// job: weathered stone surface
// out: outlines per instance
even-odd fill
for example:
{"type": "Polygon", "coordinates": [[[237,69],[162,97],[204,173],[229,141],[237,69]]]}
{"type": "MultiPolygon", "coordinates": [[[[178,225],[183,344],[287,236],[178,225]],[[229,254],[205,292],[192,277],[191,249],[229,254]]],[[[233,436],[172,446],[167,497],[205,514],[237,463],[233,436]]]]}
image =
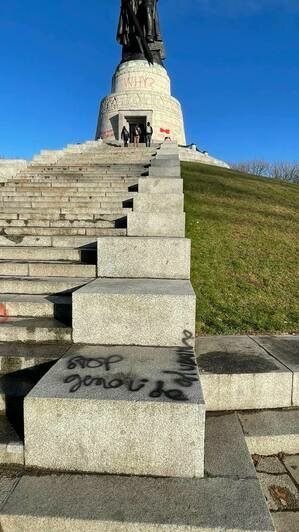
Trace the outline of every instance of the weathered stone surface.
{"type": "Polygon", "coordinates": [[[290,474],[299,486],[299,455],[295,455],[293,456],[284,456],[283,459],[284,464],[290,474]]]}
{"type": "Polygon", "coordinates": [[[13,428],[7,419],[7,418],[1,415],[0,418],[0,464],[24,464],[24,457],[23,444],[13,428]]]}
{"type": "Polygon", "coordinates": [[[239,414],[239,416],[243,429],[248,447],[251,454],[272,455],[282,452],[289,454],[295,454],[299,453],[299,415],[298,410],[274,411],[265,410],[260,412],[246,413],[239,414]]]}
{"type": "Polygon", "coordinates": [[[180,171],[180,162],[178,154],[176,155],[171,155],[169,154],[168,156],[160,157],[152,159],[151,164],[151,168],[164,168],[168,169],[169,168],[174,169],[174,168],[178,171],[180,171]]]}
{"type": "Polygon", "coordinates": [[[17,317],[39,317],[52,318],[57,316],[59,310],[66,313],[71,309],[71,295],[63,296],[49,295],[41,296],[43,295],[20,294],[1,294],[2,314],[4,320],[12,316],[17,317]]]}
{"type": "Polygon", "coordinates": [[[1,521],[3,532],[50,532],[83,532],[113,531],[128,532],[152,532],[156,531],[175,532],[211,531],[274,532],[274,528],[257,480],[210,479],[196,480],[106,476],[52,475],[50,476],[23,477],[12,495],[2,510],[1,521]]]}
{"type": "Polygon", "coordinates": [[[138,189],[139,193],[145,193],[168,194],[168,193],[175,194],[183,194],[183,180],[174,178],[157,178],[143,177],[138,180],[138,189]]]}
{"type": "Polygon", "coordinates": [[[103,237],[98,240],[98,277],[138,278],[169,279],[190,279],[190,266],[191,244],[190,240],[181,238],[168,238],[130,237],[126,238],[120,237],[103,237]]]}
{"type": "Polygon", "coordinates": [[[38,365],[48,361],[58,359],[65,354],[70,347],[66,344],[32,344],[10,343],[0,343],[0,371],[1,375],[13,372],[18,371],[38,365]]]}
{"type": "Polygon", "coordinates": [[[208,414],[206,421],[205,454],[205,471],[208,476],[218,477],[251,478],[256,478],[256,472],[247,447],[245,441],[244,435],[238,418],[236,414],[214,415],[208,414]]]}
{"type": "Polygon", "coordinates": [[[24,318],[10,317],[7,322],[1,323],[0,332],[0,342],[22,342],[27,343],[34,342],[49,343],[53,342],[70,343],[72,338],[72,332],[70,328],[57,320],[49,318],[24,318]]]}
{"type": "Polygon", "coordinates": [[[292,402],[293,406],[299,406],[299,336],[289,335],[291,336],[259,336],[254,339],[272,355],[293,372],[293,387],[292,402]]]}
{"type": "Polygon", "coordinates": [[[267,501],[268,507],[271,510],[298,510],[299,506],[298,491],[295,485],[287,474],[283,475],[270,475],[262,473],[258,473],[258,478],[262,488],[262,490],[267,501]]]}
{"type": "Polygon", "coordinates": [[[181,214],[184,210],[184,194],[174,194],[166,193],[162,194],[152,193],[139,193],[134,199],[133,207],[134,205],[134,212],[155,213],[176,213],[181,214]]]}
{"type": "Polygon", "coordinates": [[[113,77],[112,94],[105,98],[101,103],[97,132],[97,136],[109,140],[120,139],[121,130],[124,125],[128,126],[128,117],[133,116],[147,117],[153,128],[153,142],[163,142],[164,138],[170,134],[182,144],[186,143],[182,112],[180,104],[170,93],[170,79],[165,68],[157,64],[152,65],[142,60],[123,62],[118,66],[113,77]],[[116,115],[118,124],[117,130],[112,128],[116,115]],[[146,110],[143,110],[146,101],[146,110]]]}
{"type": "Polygon", "coordinates": [[[276,512],[272,513],[272,517],[274,524],[276,532],[298,532],[299,528],[299,512],[276,512]]]}
{"type": "Polygon", "coordinates": [[[74,293],[73,298],[73,342],[78,343],[85,343],[111,345],[178,346],[182,344],[182,338],[186,329],[194,337],[195,329],[195,304],[196,298],[190,282],[181,280],[133,279],[97,279],[74,293]]]}
{"type": "Polygon", "coordinates": [[[291,406],[292,399],[292,373],[284,366],[248,337],[201,337],[197,339],[196,344],[197,358],[201,374],[203,387],[208,410],[221,410],[273,408],[291,406]]]}
{"type": "Polygon", "coordinates": [[[258,462],[256,466],[256,471],[264,473],[275,474],[285,474],[286,470],[284,466],[277,456],[260,456],[258,460],[258,462]]]}
{"type": "Polygon", "coordinates": [[[90,278],[46,277],[33,278],[25,276],[16,277],[10,277],[2,276],[0,279],[0,289],[1,293],[10,294],[28,294],[32,295],[49,294],[64,292],[78,288],[90,281],[90,278]]]}
{"type": "MultiPolygon", "coordinates": [[[[9,497],[18,483],[19,479],[13,472],[8,471],[4,471],[0,473],[0,508],[1,508],[3,504],[9,497]]],[[[0,524],[2,524],[1,521],[1,512],[0,515],[0,524]]]]}
{"type": "Polygon", "coordinates": [[[149,348],[84,346],[71,348],[66,357],[59,360],[27,396],[25,400],[25,465],[57,470],[66,470],[122,474],[189,477],[203,477],[203,467],[205,408],[193,350],[186,348],[169,349],[149,348]]]}
{"type": "Polygon", "coordinates": [[[162,178],[163,177],[169,177],[180,178],[181,176],[181,171],[180,167],[173,166],[175,167],[169,166],[164,165],[162,166],[151,166],[149,169],[149,176],[152,177],[158,177],[162,178]]]}
{"type": "Polygon", "coordinates": [[[129,212],[127,218],[127,232],[128,236],[141,236],[164,237],[185,237],[185,213],[178,214],[168,213],[167,214],[159,213],[129,212]]]}

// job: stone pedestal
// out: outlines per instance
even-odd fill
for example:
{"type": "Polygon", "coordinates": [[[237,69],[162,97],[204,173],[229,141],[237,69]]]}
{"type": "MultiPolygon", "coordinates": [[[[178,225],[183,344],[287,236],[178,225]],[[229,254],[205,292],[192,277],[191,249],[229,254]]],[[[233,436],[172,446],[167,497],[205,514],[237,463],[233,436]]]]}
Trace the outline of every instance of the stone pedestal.
{"type": "Polygon", "coordinates": [[[165,68],[157,64],[152,65],[142,59],[137,61],[129,61],[118,66],[112,82],[112,94],[105,98],[101,103],[96,138],[102,138],[106,140],[120,140],[123,126],[132,131],[134,124],[139,123],[143,129],[147,121],[151,123],[153,130],[153,142],[161,142],[167,137],[177,140],[179,144],[185,145],[186,141],[182,111],[179,101],[172,97],[170,79],[165,68]]]}

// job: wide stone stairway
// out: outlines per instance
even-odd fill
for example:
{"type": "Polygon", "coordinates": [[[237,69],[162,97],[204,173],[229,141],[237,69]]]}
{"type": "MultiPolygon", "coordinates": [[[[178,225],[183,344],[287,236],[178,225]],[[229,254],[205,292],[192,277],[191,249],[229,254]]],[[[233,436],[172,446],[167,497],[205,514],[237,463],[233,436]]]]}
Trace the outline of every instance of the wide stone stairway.
{"type": "Polygon", "coordinates": [[[170,140],[153,148],[124,149],[98,141],[72,146],[57,152],[43,152],[15,177],[4,183],[1,189],[1,219],[0,380],[2,416],[0,420],[0,519],[2,532],[95,532],[212,531],[273,532],[274,528],[250,454],[298,453],[297,369],[290,370],[290,353],[281,364],[273,348],[262,338],[257,341],[248,337],[240,342],[241,352],[224,358],[233,343],[232,339],[197,339],[197,360],[195,346],[196,297],[190,281],[191,241],[185,237],[184,199],[178,145],[170,140]],[[245,411],[278,408],[285,434],[277,434],[272,409],[261,416],[245,411]]]}
{"type": "MultiPolygon", "coordinates": [[[[72,342],[71,317],[71,292],[96,277],[96,243],[99,236],[126,236],[126,215],[132,208],[133,191],[139,178],[145,171],[153,151],[146,148],[122,150],[116,146],[110,146],[97,142],[91,142],[75,146],[56,152],[44,152],[15,177],[0,185],[0,224],[1,228],[0,243],[0,342],[53,342],[63,344],[72,342]]],[[[0,345],[1,350],[7,349],[7,345],[0,345]]]]}

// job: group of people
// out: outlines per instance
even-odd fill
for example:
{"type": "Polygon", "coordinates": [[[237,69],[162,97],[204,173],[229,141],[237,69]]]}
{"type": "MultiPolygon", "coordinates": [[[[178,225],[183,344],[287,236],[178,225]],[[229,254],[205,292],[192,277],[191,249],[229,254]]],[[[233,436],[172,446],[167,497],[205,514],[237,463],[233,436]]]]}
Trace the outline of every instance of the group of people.
{"type": "MultiPolygon", "coordinates": [[[[139,124],[135,124],[137,125],[134,125],[133,133],[133,137],[134,147],[136,147],[137,148],[140,142],[140,139],[142,135],[142,130],[139,124]]],[[[153,134],[153,129],[150,123],[151,122],[147,122],[145,134],[146,143],[146,147],[151,147],[152,136],[153,134]]],[[[124,147],[126,147],[127,149],[130,139],[130,133],[126,127],[125,125],[122,130],[121,137],[124,143],[124,147]]]]}

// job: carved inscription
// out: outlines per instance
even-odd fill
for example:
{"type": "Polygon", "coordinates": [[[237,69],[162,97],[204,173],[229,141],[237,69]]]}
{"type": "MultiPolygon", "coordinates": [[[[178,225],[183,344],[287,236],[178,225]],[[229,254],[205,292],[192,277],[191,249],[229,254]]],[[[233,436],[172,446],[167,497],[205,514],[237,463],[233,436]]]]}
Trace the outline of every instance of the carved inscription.
{"type": "Polygon", "coordinates": [[[129,76],[118,81],[118,89],[119,91],[123,90],[132,89],[147,89],[152,90],[155,83],[153,78],[146,76],[139,76],[135,77],[129,76]]]}

